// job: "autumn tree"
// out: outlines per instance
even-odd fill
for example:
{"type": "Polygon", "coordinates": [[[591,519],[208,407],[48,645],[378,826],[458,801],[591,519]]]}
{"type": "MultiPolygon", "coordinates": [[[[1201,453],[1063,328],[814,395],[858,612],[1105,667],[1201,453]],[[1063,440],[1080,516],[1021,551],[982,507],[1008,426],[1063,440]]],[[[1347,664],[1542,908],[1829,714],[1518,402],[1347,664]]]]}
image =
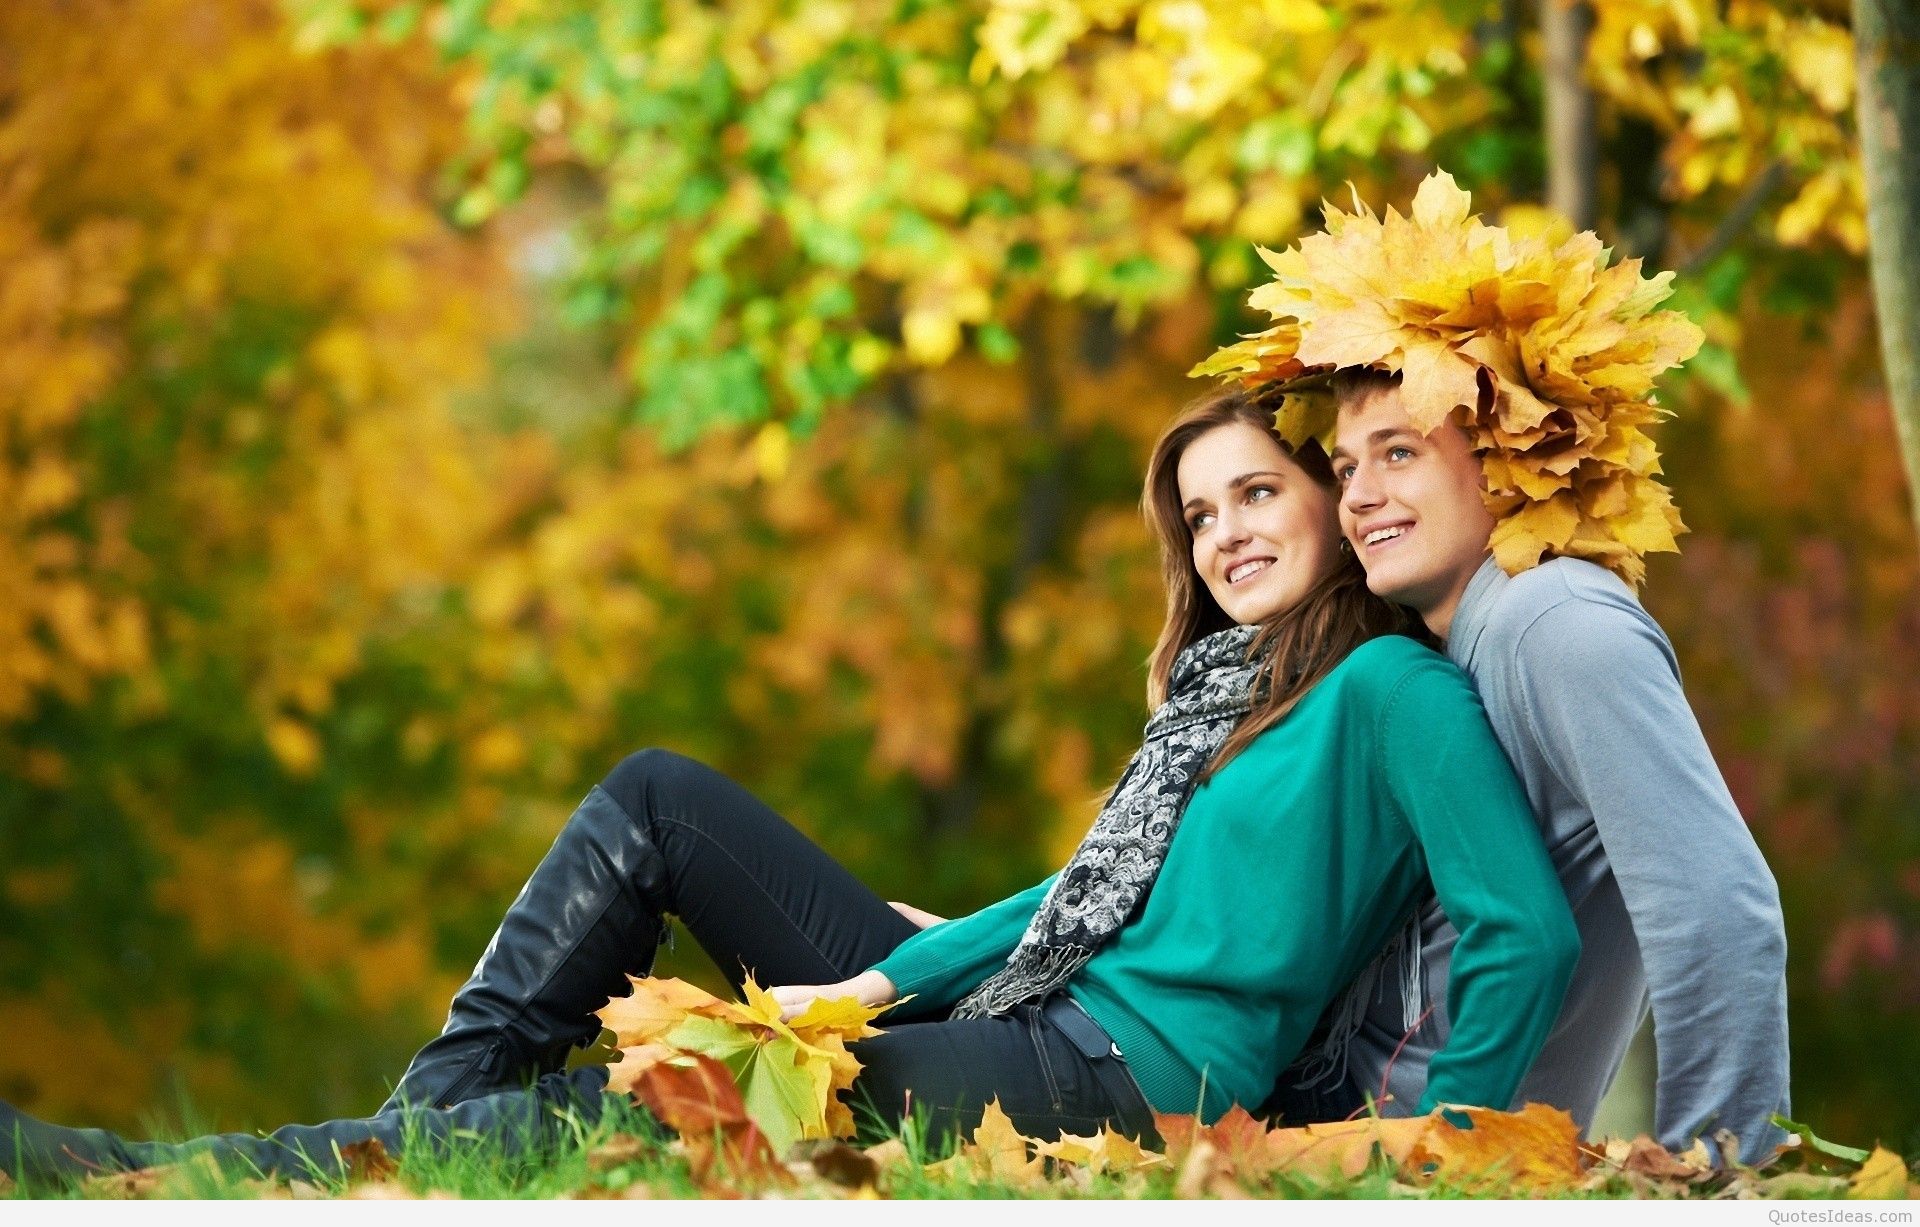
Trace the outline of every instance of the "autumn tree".
{"type": "Polygon", "coordinates": [[[58,1113],[131,1121],[173,1089],[214,1110],[245,1102],[289,1113],[335,1104],[338,1085],[370,1083],[366,1044],[416,1031],[422,982],[442,983],[430,921],[407,908],[411,843],[444,840],[459,800],[420,785],[446,772],[444,739],[470,716],[435,710],[419,645],[451,575],[488,529],[472,516],[483,470],[441,390],[473,382],[500,323],[498,260],[435,213],[428,189],[457,148],[457,114],[424,47],[302,52],[271,2],[103,1],[0,10],[0,510],[0,748],[0,1009],[8,1036],[0,1073],[8,1097],[58,1113]],[[409,824],[369,820],[397,793],[431,801],[409,824]]]}
{"type": "Polygon", "coordinates": [[[1920,527],[1920,158],[1914,157],[1914,142],[1920,138],[1920,14],[1913,5],[1870,0],[1855,0],[1853,12],[1859,59],[1859,125],[1867,191],[1872,274],[1886,374],[1906,467],[1915,523],[1920,527]]]}
{"type": "MultiPolygon", "coordinates": [[[[740,777],[876,884],[937,909],[974,907],[1057,866],[1138,737],[1160,593],[1137,506],[1141,462],[1198,357],[1240,328],[1255,254],[1316,225],[1319,198],[1348,190],[1386,206],[1437,162],[1513,227],[1547,227],[1544,37],[1533,5],[1039,1],[606,4],[89,0],[83,20],[17,5],[0,15],[0,245],[3,568],[23,598],[0,613],[5,1010],[9,1091],[55,1115],[137,1114],[170,1080],[239,1123],[370,1108],[472,960],[533,859],[583,790],[633,747],[670,744],[740,777]]],[[[1815,484],[1792,461],[1833,432],[1869,441],[1878,388],[1850,355],[1845,380],[1818,382],[1818,346],[1858,355],[1865,196],[1853,145],[1853,44],[1830,5],[1593,0],[1582,78],[1596,119],[1595,220],[1612,243],[1685,271],[1679,293],[1712,340],[1672,403],[1670,475],[1695,533],[1651,574],[1647,599],[1674,629],[1691,691],[1789,899],[1800,1103],[1839,1114],[1872,1076],[1859,1046],[1895,1052],[1913,1011],[1894,959],[1918,928],[1901,798],[1920,733],[1885,679],[1920,670],[1896,595],[1914,580],[1912,537],[1885,517],[1886,465],[1857,504],[1837,497],[1843,448],[1815,484]]]]}

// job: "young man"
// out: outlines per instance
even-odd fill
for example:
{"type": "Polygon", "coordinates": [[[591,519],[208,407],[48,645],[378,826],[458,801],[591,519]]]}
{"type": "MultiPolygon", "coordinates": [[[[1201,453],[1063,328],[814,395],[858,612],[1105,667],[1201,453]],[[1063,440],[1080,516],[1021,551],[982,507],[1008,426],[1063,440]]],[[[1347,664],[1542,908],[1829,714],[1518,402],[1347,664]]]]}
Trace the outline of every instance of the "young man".
{"type": "MultiPolygon", "coordinates": [[[[1276,276],[1249,299],[1274,325],[1218,352],[1191,373],[1233,377],[1273,398],[1277,429],[1296,447],[1314,439],[1327,446],[1343,483],[1342,528],[1376,593],[1412,607],[1476,685],[1496,733],[1527,791],[1580,931],[1584,951],[1553,1032],[1515,1101],[1558,1104],[1586,1129],[1650,1003],[1658,1053],[1656,1134],[1670,1148],[1730,1129],[1746,1161],[1764,1159],[1783,1136],[1769,1118],[1789,1109],[1783,930],[1776,886],[1722,780],[1680,686],[1672,645],[1634,597],[1648,551],[1673,550],[1680,526],[1647,429],[1664,415],[1651,396],[1657,377],[1696,352],[1702,333],[1679,313],[1659,310],[1672,274],[1642,278],[1638,260],[1617,264],[1591,231],[1556,239],[1484,225],[1451,177],[1440,171],[1422,183],[1407,215],[1325,207],[1326,229],[1283,252],[1261,252],[1276,276]]],[[[1436,907],[1415,918],[1329,1015],[1316,1058],[1284,1078],[1271,1105],[1294,1117],[1341,1117],[1371,1097],[1402,1113],[1421,1098],[1431,1057],[1449,1035],[1444,984],[1456,933],[1436,907]]]]}
{"type": "MultiPolygon", "coordinates": [[[[1784,934],[1775,882],[1733,803],[1684,696],[1671,643],[1621,580],[1590,561],[1556,557],[1510,578],[1487,550],[1494,519],[1485,506],[1482,466],[1460,427],[1449,422],[1424,435],[1410,422],[1396,381],[1359,380],[1341,398],[1333,461],[1343,483],[1342,524],[1375,593],[1413,607],[1477,686],[1495,731],[1526,789],[1582,934],[1583,954],[1554,1031],[1516,1099],[1561,1105],[1586,1128],[1651,1000],[1658,1052],[1657,1139],[1675,1149],[1724,1127],[1738,1136],[1745,1161],[1760,1161],[1784,1138],[1769,1117],[1789,1111],[1784,934]]],[[[1421,941],[1433,1012],[1408,1036],[1401,984],[1385,976],[1348,1048],[1347,1090],[1415,1104],[1426,1082],[1428,1061],[1448,1036],[1443,986],[1455,931],[1435,909],[1422,918],[1421,941]]]]}

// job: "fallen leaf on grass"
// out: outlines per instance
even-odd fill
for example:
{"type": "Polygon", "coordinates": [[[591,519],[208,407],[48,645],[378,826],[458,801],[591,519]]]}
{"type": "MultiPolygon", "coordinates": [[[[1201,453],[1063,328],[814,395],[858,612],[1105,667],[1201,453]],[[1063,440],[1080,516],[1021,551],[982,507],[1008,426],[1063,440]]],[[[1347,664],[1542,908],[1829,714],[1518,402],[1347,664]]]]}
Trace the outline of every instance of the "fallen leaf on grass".
{"type": "Polygon", "coordinates": [[[867,1154],[842,1142],[824,1139],[799,1142],[788,1153],[788,1167],[805,1169],[794,1173],[804,1178],[815,1177],[842,1188],[855,1189],[875,1184],[879,1176],[879,1167],[867,1154]]]}
{"type": "Polygon", "coordinates": [[[1877,1145],[1870,1155],[1850,1180],[1847,1195],[1850,1199],[1868,1200],[1881,1199],[1905,1199],[1907,1192],[1907,1170],[1904,1160],[1898,1155],[1877,1145]]]}
{"type": "Polygon", "coordinates": [[[1365,1172],[1378,1152],[1396,1168],[1404,1168],[1429,1127],[1429,1117],[1414,1118],[1370,1118],[1272,1130],[1266,1137],[1265,1175],[1280,1170],[1308,1176],[1354,1178],[1365,1172]]]}
{"type": "MultiPolygon", "coordinates": [[[[1628,1143],[1624,1143],[1624,1152],[1617,1161],[1621,1170],[1659,1182],[1670,1182],[1689,1185],[1703,1181],[1714,1174],[1710,1164],[1700,1162],[1691,1153],[1685,1157],[1676,1156],[1646,1134],[1641,1134],[1628,1143]]],[[[1614,1158],[1610,1143],[1607,1159],[1612,1162],[1614,1158]]]]}
{"type": "Polygon", "coordinates": [[[1144,1148],[1135,1140],[1119,1133],[1107,1125],[1097,1134],[1089,1136],[1064,1134],[1056,1141],[1038,1143],[1035,1148],[1037,1154],[1064,1164],[1083,1167],[1100,1174],[1124,1174],[1167,1165],[1167,1156],[1144,1148]]]}
{"type": "Polygon", "coordinates": [[[341,1195],[340,1200],[393,1201],[443,1201],[462,1200],[456,1193],[436,1188],[422,1194],[399,1182],[387,1180],[362,1183],[349,1186],[341,1195]]]}
{"type": "Polygon", "coordinates": [[[1179,1199],[1191,1200],[1211,1197],[1222,1200],[1245,1200],[1250,1195],[1235,1177],[1232,1164],[1215,1144],[1205,1137],[1199,1137],[1189,1145],[1178,1168],[1173,1195],[1179,1199]]]}
{"type": "Polygon", "coordinates": [[[1518,1114],[1470,1107],[1451,1110],[1468,1118],[1471,1127],[1455,1126],[1443,1112],[1432,1116],[1410,1165],[1417,1171],[1432,1167],[1432,1174],[1468,1183],[1484,1178],[1507,1183],[1531,1192],[1564,1191],[1579,1184],[1583,1176],[1578,1126],[1563,1109],[1530,1102],[1518,1114]]]}
{"type": "Polygon", "coordinates": [[[1214,1161],[1222,1170],[1250,1179],[1262,1179],[1275,1167],[1274,1151],[1268,1145],[1269,1127],[1236,1103],[1229,1111],[1210,1125],[1203,1125],[1192,1115],[1154,1115],[1156,1129],[1164,1142],[1167,1159],[1177,1168],[1184,1167],[1191,1149],[1204,1143],[1215,1151],[1214,1161]]]}
{"type": "Polygon", "coordinates": [[[1045,1164],[1030,1154],[1031,1140],[1018,1132],[996,1098],[987,1105],[980,1124],[969,1138],[949,1158],[927,1166],[928,1175],[971,1182],[996,1182],[1022,1189],[1036,1188],[1046,1184],[1045,1164]]]}
{"type": "Polygon", "coordinates": [[[388,1153],[383,1143],[377,1139],[369,1139],[337,1148],[344,1172],[348,1180],[378,1182],[390,1180],[398,1174],[398,1166],[388,1153]]]}
{"type": "Polygon", "coordinates": [[[140,1200],[155,1197],[174,1172],[172,1166],[159,1166],[128,1171],[99,1173],[85,1177],[80,1186],[81,1196],[90,1199],[140,1200]]]}
{"type": "Polygon", "coordinates": [[[587,1160],[589,1170],[597,1173],[609,1171],[624,1165],[638,1161],[657,1152],[659,1147],[648,1140],[632,1134],[619,1133],[611,1136],[588,1151],[587,1160]]]}

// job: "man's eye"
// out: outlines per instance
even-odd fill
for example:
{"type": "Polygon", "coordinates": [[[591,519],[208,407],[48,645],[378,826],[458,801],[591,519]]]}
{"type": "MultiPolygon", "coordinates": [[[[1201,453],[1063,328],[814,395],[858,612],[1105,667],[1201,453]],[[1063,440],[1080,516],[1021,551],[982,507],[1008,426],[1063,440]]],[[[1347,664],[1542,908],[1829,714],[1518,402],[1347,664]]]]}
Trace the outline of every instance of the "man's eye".
{"type": "Polygon", "coordinates": [[[1388,450],[1387,455],[1388,459],[1393,460],[1411,458],[1414,454],[1410,448],[1400,445],[1396,445],[1388,450]]]}

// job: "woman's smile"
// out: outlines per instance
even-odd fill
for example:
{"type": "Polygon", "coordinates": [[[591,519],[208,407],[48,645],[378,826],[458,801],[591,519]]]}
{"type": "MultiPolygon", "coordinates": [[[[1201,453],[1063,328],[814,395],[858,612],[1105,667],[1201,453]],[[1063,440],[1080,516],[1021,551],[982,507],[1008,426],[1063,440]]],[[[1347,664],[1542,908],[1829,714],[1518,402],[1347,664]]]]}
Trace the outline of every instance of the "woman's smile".
{"type": "Polygon", "coordinates": [[[1228,583],[1238,585],[1269,569],[1274,561],[1271,557],[1262,556],[1235,564],[1228,572],[1228,583]]]}

